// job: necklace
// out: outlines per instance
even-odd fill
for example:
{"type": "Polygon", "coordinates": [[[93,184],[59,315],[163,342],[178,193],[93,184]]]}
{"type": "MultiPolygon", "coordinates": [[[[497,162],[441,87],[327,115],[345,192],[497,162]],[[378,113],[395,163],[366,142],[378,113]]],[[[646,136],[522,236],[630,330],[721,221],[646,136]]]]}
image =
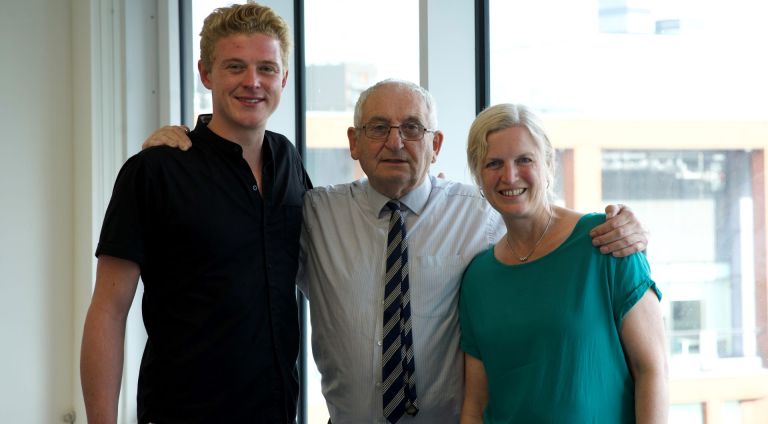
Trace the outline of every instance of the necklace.
{"type": "Polygon", "coordinates": [[[516,256],[518,260],[522,263],[527,262],[529,258],[534,252],[543,239],[550,226],[552,219],[552,213],[550,213],[548,221],[544,230],[539,238],[536,242],[533,247],[527,255],[523,256],[518,256],[511,244],[509,240],[509,233],[507,233],[505,239],[508,246],[512,252],[514,256],[516,256]]]}

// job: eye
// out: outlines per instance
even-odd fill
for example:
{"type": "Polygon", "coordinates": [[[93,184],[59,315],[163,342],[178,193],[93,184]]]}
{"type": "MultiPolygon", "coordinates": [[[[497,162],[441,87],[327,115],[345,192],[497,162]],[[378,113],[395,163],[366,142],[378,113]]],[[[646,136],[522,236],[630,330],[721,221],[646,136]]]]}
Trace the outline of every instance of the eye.
{"type": "Polygon", "coordinates": [[[390,129],[389,123],[382,121],[372,121],[364,125],[365,131],[366,136],[377,140],[386,138],[389,133],[390,129]]]}
{"type": "Polygon", "coordinates": [[[486,161],[486,162],[484,166],[485,169],[498,169],[501,165],[501,161],[497,159],[493,159],[486,161]]]}
{"type": "Polygon", "coordinates": [[[278,71],[277,67],[270,65],[260,65],[258,69],[260,73],[265,73],[276,74],[278,71]]]}
{"type": "Polygon", "coordinates": [[[422,125],[417,122],[403,122],[400,126],[402,132],[405,137],[411,139],[418,139],[422,135],[423,129],[422,125]]]}
{"type": "Polygon", "coordinates": [[[533,158],[527,157],[528,156],[524,156],[517,159],[516,158],[516,163],[520,165],[529,165],[533,163],[533,158]]]}
{"type": "Polygon", "coordinates": [[[226,65],[225,69],[232,71],[242,71],[245,67],[244,65],[236,63],[231,63],[226,65]]]}
{"type": "Polygon", "coordinates": [[[388,132],[390,126],[388,124],[382,123],[373,123],[368,125],[368,128],[372,131],[377,133],[388,132]]]}
{"type": "Polygon", "coordinates": [[[401,128],[405,131],[407,131],[416,132],[420,130],[422,126],[418,123],[414,122],[406,122],[401,125],[401,128]]]}

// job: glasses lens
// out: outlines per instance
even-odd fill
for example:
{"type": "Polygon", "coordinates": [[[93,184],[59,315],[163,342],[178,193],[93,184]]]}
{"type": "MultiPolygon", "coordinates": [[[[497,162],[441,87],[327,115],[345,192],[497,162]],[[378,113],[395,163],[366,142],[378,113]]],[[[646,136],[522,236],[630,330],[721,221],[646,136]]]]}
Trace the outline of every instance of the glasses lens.
{"type": "Polygon", "coordinates": [[[404,139],[409,140],[418,140],[422,137],[423,133],[423,128],[420,124],[416,123],[405,123],[400,126],[401,133],[404,139]]]}
{"type": "Polygon", "coordinates": [[[366,134],[369,138],[385,138],[388,134],[391,127],[387,124],[381,123],[377,123],[373,122],[375,123],[370,123],[365,126],[366,134]]]}

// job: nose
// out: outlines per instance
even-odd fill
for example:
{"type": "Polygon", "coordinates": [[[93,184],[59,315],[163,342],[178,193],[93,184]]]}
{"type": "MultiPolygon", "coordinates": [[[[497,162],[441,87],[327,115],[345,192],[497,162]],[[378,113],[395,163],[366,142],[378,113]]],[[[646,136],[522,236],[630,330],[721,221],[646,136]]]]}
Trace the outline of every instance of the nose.
{"type": "Polygon", "coordinates": [[[256,67],[251,65],[247,67],[244,77],[243,82],[244,87],[252,87],[256,88],[260,86],[260,80],[258,71],[256,67]]]}
{"type": "Polygon", "coordinates": [[[403,146],[403,140],[401,135],[399,126],[391,126],[388,133],[385,144],[386,147],[391,150],[400,150],[403,146]]]}
{"type": "Polygon", "coordinates": [[[504,182],[509,183],[516,181],[517,177],[517,169],[516,165],[512,162],[505,162],[503,167],[502,174],[502,178],[504,182]]]}

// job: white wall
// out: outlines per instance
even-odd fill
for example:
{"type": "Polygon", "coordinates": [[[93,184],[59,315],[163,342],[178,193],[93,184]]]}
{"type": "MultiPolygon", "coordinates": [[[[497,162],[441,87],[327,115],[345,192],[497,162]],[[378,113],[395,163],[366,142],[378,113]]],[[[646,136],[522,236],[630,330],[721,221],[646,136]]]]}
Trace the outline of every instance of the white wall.
{"type": "Polygon", "coordinates": [[[3,130],[0,147],[0,409],[4,421],[22,423],[60,422],[60,417],[72,405],[73,341],[73,177],[72,44],[70,2],[58,0],[4,1],[0,16],[0,55],[3,65],[0,69],[0,126],[3,130]]]}
{"type": "MultiPolygon", "coordinates": [[[[85,422],[79,378],[79,349],[84,317],[90,298],[94,272],[93,252],[116,172],[125,159],[159,123],[159,116],[169,117],[169,107],[159,111],[158,93],[171,91],[158,82],[157,1],[168,10],[171,0],[145,0],[127,3],[123,0],[21,0],[4,2],[0,15],[0,55],[3,65],[0,69],[0,126],[4,131],[0,144],[0,409],[3,421],[18,423],[57,423],[69,411],[77,412],[77,422],[85,422]],[[124,58],[126,50],[134,52],[128,67],[124,58]]],[[[135,417],[135,402],[124,402],[121,423],[135,417]]],[[[127,360],[128,373],[135,373],[136,364],[127,360]]],[[[129,328],[129,337],[142,338],[129,328]]],[[[131,352],[132,359],[141,352],[131,352]]]]}

